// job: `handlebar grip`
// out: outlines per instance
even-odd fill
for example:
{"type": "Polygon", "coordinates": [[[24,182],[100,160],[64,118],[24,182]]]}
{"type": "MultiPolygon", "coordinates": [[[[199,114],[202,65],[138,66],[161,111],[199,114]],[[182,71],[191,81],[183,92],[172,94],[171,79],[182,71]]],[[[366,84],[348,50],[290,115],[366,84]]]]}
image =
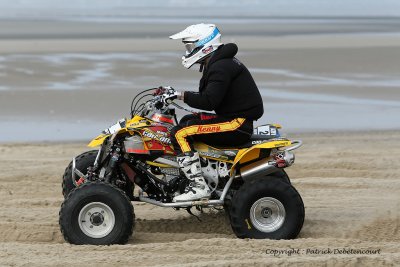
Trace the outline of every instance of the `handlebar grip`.
{"type": "Polygon", "coordinates": [[[165,88],[160,87],[156,89],[153,94],[154,96],[161,95],[163,94],[165,90],[163,89],[165,88]]]}

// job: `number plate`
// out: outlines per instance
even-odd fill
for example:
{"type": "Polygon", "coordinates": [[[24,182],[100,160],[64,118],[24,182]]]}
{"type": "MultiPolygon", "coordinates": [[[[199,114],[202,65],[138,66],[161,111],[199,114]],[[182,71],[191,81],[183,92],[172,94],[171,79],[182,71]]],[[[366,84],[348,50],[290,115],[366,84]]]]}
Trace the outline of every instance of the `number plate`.
{"type": "Polygon", "coordinates": [[[263,125],[254,129],[254,134],[263,135],[267,135],[272,136],[270,135],[275,135],[277,134],[277,130],[276,127],[269,125],[263,125]]]}
{"type": "Polygon", "coordinates": [[[125,127],[126,123],[126,120],[124,119],[120,119],[117,123],[111,126],[103,131],[104,134],[113,134],[121,129],[125,127]]]}

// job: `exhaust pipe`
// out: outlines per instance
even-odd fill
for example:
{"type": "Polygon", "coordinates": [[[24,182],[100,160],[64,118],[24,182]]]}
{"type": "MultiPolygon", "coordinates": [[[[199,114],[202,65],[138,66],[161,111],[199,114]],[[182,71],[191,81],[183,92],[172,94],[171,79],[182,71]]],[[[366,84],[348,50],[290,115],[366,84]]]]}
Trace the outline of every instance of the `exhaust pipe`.
{"type": "Polygon", "coordinates": [[[240,169],[241,176],[244,180],[256,176],[264,176],[273,173],[277,171],[281,168],[289,167],[293,164],[295,159],[294,154],[286,150],[287,151],[280,151],[276,154],[272,156],[272,160],[271,158],[264,159],[245,166],[240,169]]]}
{"type": "Polygon", "coordinates": [[[279,170],[278,169],[273,161],[266,159],[264,159],[248,165],[240,169],[241,177],[245,180],[251,177],[264,175],[264,176],[275,172],[279,170]]]}

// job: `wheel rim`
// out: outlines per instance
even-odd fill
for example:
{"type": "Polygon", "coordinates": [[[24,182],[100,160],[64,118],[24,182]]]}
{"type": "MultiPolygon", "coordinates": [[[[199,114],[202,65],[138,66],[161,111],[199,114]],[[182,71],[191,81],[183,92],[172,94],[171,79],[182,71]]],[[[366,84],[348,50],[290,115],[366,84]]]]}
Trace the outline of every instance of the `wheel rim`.
{"type": "Polygon", "coordinates": [[[78,222],[80,228],[84,234],[90,237],[95,238],[101,238],[106,236],[113,230],[115,223],[115,217],[113,212],[111,208],[107,205],[103,203],[99,202],[91,202],[83,207],[79,213],[78,222]]]}
{"type": "Polygon", "coordinates": [[[258,200],[251,206],[250,213],[250,219],[254,227],[259,231],[268,233],[273,232],[280,228],[283,224],[285,220],[286,214],[285,209],[282,203],[278,200],[274,198],[270,197],[265,197],[258,200]]]}

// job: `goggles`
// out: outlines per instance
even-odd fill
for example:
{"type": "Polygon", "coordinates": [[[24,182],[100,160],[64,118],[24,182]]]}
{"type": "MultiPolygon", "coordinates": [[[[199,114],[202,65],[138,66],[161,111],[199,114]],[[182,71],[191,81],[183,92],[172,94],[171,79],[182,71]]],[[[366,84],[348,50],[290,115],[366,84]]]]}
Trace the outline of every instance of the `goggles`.
{"type": "Polygon", "coordinates": [[[185,47],[186,51],[184,56],[182,57],[187,58],[189,58],[195,54],[204,47],[203,45],[199,46],[195,43],[197,42],[184,42],[185,47]]]}
{"type": "Polygon", "coordinates": [[[196,47],[196,42],[184,42],[185,47],[186,51],[186,55],[191,54],[196,47]]]}

